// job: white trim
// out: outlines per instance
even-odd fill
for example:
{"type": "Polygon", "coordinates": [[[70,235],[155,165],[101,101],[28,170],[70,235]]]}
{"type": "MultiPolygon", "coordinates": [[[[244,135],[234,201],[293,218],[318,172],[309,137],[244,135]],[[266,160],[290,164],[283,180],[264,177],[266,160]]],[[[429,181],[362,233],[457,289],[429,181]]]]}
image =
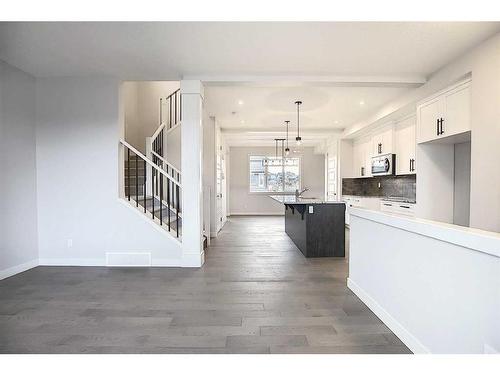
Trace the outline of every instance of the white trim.
{"type": "Polygon", "coordinates": [[[33,268],[38,266],[39,265],[39,261],[40,260],[36,259],[14,266],[13,266],[3,270],[0,270],[0,280],[2,280],[33,268]]]}
{"type": "Polygon", "coordinates": [[[284,212],[276,213],[255,212],[232,212],[228,215],[231,216],[284,216],[285,214],[284,212]]]}
{"type": "Polygon", "coordinates": [[[152,261],[151,252],[105,252],[106,262],[106,266],[109,267],[151,267],[152,261]],[[115,263],[110,263],[110,259],[117,256],[124,256],[125,258],[129,256],[136,256],[143,257],[147,258],[147,261],[143,263],[127,263],[129,264],[121,263],[123,264],[115,263]]]}
{"type": "Polygon", "coordinates": [[[87,266],[104,267],[106,266],[106,262],[104,257],[100,258],[39,258],[39,266],[87,266]]]}
{"type": "MultiPolygon", "coordinates": [[[[90,267],[106,267],[106,262],[105,258],[100,259],[94,258],[69,258],[65,259],[57,258],[41,258],[38,265],[43,266],[67,266],[90,267]]],[[[151,262],[151,267],[184,267],[182,259],[157,258],[153,258],[151,262]]],[[[132,266],[126,266],[127,268],[132,266]]]]}
{"type": "Polygon", "coordinates": [[[379,317],[386,326],[415,354],[428,354],[432,352],[426,347],[413,335],[391,315],[367,293],[357,284],[351,279],[347,277],[347,285],[361,300],[361,301],[367,305],[369,309],[373,311],[377,317],[379,317]]]}
{"type": "Polygon", "coordinates": [[[419,75],[382,76],[370,75],[348,75],[344,76],[340,75],[215,75],[217,74],[195,75],[187,75],[183,76],[183,80],[199,80],[208,86],[212,85],[241,86],[252,86],[267,85],[270,83],[296,87],[298,81],[305,85],[314,85],[321,84],[327,86],[345,85],[347,84],[351,85],[383,87],[417,87],[427,82],[426,77],[419,75]]]}
{"type": "Polygon", "coordinates": [[[205,261],[205,256],[204,249],[201,253],[195,252],[184,252],[182,256],[182,267],[195,267],[197,268],[203,266],[203,265],[205,261]]]}

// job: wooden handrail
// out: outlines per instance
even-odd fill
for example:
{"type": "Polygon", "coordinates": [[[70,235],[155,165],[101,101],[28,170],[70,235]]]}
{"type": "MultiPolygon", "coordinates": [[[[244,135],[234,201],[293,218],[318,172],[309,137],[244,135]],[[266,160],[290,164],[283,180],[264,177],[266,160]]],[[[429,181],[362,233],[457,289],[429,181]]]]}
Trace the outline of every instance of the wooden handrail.
{"type": "Polygon", "coordinates": [[[151,151],[152,155],[154,155],[155,156],[170,168],[174,171],[181,175],[181,172],[165,159],[157,153],[155,151],[151,151]]]}
{"type": "Polygon", "coordinates": [[[170,180],[176,185],[180,187],[181,187],[181,184],[161,168],[154,163],[135,148],[124,140],[120,138],[120,144],[131,150],[131,151],[142,159],[148,164],[154,168],[160,173],[166,177],[170,180]]]}
{"type": "Polygon", "coordinates": [[[152,140],[156,139],[157,135],[158,136],[162,129],[164,129],[165,125],[165,123],[162,123],[157,129],[151,137],[152,140]]]}

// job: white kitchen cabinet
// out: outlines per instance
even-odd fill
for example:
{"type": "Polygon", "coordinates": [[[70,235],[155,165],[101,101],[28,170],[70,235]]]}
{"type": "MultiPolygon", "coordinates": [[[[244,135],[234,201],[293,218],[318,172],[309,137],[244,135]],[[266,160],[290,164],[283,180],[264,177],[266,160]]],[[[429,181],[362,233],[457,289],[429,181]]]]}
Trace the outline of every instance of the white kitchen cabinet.
{"type": "Polygon", "coordinates": [[[404,216],[411,217],[415,217],[415,204],[411,203],[394,202],[381,200],[380,205],[380,211],[404,216]]]}
{"type": "Polygon", "coordinates": [[[470,130],[470,79],[459,83],[445,90],[422,102],[417,106],[417,143],[423,143],[436,140],[463,133],[470,130]]]}
{"type": "Polygon", "coordinates": [[[371,138],[365,138],[358,140],[354,141],[353,146],[353,168],[352,177],[371,177],[371,167],[370,169],[371,161],[371,156],[370,152],[371,146],[371,138]]]}
{"type": "Polygon", "coordinates": [[[373,135],[372,140],[371,156],[375,156],[384,154],[393,153],[393,126],[391,126],[382,128],[381,130],[377,132],[373,135]]]}
{"type": "Polygon", "coordinates": [[[416,138],[415,134],[416,128],[416,116],[414,115],[397,122],[394,131],[396,161],[396,175],[412,174],[416,174],[416,138]]]}

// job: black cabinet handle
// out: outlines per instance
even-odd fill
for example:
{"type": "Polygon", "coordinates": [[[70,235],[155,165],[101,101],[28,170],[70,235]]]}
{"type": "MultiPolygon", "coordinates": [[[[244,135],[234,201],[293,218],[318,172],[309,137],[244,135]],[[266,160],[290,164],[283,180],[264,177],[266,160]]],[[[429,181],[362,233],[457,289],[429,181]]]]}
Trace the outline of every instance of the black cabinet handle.
{"type": "Polygon", "coordinates": [[[440,129],[439,124],[440,126],[440,121],[438,118],[436,121],[436,132],[438,137],[440,134],[440,129]]]}
{"type": "Polygon", "coordinates": [[[379,143],[378,146],[378,153],[381,154],[382,152],[382,143],[379,143]]]}
{"type": "Polygon", "coordinates": [[[444,119],[442,118],[440,118],[440,133],[441,135],[444,134],[443,123],[444,119]]]}
{"type": "Polygon", "coordinates": [[[361,167],[361,176],[364,176],[364,167],[361,167]]]}
{"type": "Polygon", "coordinates": [[[411,158],[409,159],[410,163],[410,168],[409,166],[410,173],[412,170],[412,159],[411,158]]]}
{"type": "Polygon", "coordinates": [[[400,208],[404,208],[409,209],[411,208],[408,206],[400,205],[400,208]]]}

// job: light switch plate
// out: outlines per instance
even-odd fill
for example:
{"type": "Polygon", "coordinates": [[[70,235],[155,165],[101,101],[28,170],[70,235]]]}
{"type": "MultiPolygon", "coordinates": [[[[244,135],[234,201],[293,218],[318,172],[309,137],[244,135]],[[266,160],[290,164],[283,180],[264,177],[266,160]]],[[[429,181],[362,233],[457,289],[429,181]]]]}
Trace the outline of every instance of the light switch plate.
{"type": "Polygon", "coordinates": [[[314,207],[312,206],[308,206],[309,214],[313,214],[314,212],[314,207]]]}

